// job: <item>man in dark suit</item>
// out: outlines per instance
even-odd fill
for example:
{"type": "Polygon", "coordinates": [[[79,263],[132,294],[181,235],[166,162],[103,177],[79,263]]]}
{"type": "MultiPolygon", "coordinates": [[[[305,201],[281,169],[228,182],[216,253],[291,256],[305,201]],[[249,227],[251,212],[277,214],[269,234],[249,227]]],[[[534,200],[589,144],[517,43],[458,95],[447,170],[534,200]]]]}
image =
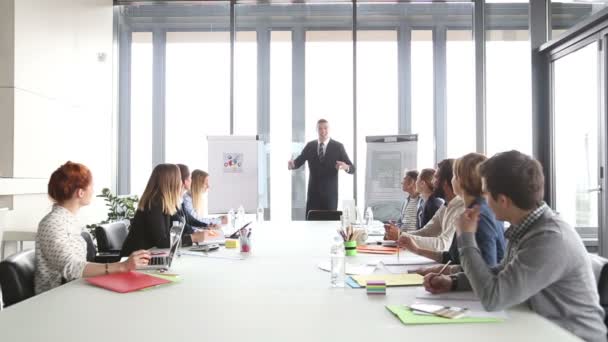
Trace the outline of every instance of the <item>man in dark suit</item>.
{"type": "Polygon", "coordinates": [[[294,160],[290,160],[288,163],[289,170],[299,169],[307,160],[310,174],[308,188],[306,210],[306,216],[310,210],[336,210],[338,201],[338,174],[339,170],[344,170],[350,174],[354,174],[355,167],[350,160],[342,143],[329,138],[329,129],[327,120],[321,118],[317,123],[318,139],[307,143],[300,155],[294,160]]]}

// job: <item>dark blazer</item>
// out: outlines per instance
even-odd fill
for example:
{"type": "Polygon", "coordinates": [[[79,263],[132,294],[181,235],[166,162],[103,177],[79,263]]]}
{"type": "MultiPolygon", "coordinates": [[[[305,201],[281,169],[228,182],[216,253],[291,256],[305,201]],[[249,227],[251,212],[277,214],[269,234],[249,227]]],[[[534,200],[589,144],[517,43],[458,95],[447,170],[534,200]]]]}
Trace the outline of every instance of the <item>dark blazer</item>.
{"type": "Polygon", "coordinates": [[[294,161],[296,169],[300,167],[307,161],[310,173],[309,178],[307,198],[306,213],[312,210],[336,210],[338,199],[338,171],[335,166],[337,161],[342,161],[350,166],[348,174],[354,174],[355,167],[350,160],[345,150],[344,146],[340,142],[330,139],[327,145],[323,162],[319,161],[318,150],[319,145],[318,140],[308,142],[299,156],[294,161]]]}
{"type": "Polygon", "coordinates": [[[432,194],[427,200],[422,202],[417,211],[416,229],[420,229],[426,225],[431,219],[435,214],[438,209],[444,204],[444,200],[432,194]]]}
{"type": "MultiPolygon", "coordinates": [[[[480,206],[480,214],[477,231],[475,234],[475,239],[482,256],[488,266],[493,267],[499,263],[503,259],[505,251],[504,225],[502,221],[496,220],[494,213],[489,207],[486,201],[483,197],[478,197],[469,208],[477,204],[480,206]]],[[[456,232],[448,252],[443,252],[442,259],[442,263],[447,263],[450,259],[455,265],[460,263],[456,232]]]]}
{"type": "MultiPolygon", "coordinates": [[[[183,222],[183,217],[179,216],[182,213],[178,212],[175,216],[164,214],[160,202],[155,202],[149,209],[143,210],[137,210],[130,227],[129,232],[121,250],[121,256],[129,256],[132,252],[142,249],[149,249],[154,247],[159,248],[170,248],[170,231],[173,221],[179,221],[183,222]]],[[[191,236],[184,231],[182,235],[182,246],[188,246],[192,245],[191,236]]]]}

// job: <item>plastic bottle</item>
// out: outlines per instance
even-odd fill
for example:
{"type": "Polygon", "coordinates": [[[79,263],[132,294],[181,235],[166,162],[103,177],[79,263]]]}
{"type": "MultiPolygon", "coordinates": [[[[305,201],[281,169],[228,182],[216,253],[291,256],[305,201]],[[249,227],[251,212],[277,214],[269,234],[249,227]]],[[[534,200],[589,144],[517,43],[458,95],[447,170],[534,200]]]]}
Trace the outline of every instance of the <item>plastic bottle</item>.
{"type": "Polygon", "coordinates": [[[244,225],[245,215],[245,211],[243,205],[240,205],[237,212],[237,217],[238,225],[240,226],[244,225]]]}
{"type": "Polygon", "coordinates": [[[228,213],[228,218],[233,229],[235,229],[236,225],[236,217],[235,212],[233,208],[230,208],[229,212],[228,213]]]}
{"type": "Polygon", "coordinates": [[[365,221],[365,224],[367,228],[370,228],[372,225],[374,220],[372,208],[368,206],[365,212],[365,218],[364,216],[365,221]]]}
{"type": "Polygon", "coordinates": [[[340,287],[344,287],[345,283],[345,251],[344,246],[343,239],[337,236],[334,239],[330,252],[331,276],[330,280],[331,286],[336,288],[340,287]]]}
{"type": "Polygon", "coordinates": [[[347,207],[343,209],[343,211],[342,215],[344,219],[344,223],[349,224],[351,223],[351,215],[350,211],[348,207],[347,207]]]}

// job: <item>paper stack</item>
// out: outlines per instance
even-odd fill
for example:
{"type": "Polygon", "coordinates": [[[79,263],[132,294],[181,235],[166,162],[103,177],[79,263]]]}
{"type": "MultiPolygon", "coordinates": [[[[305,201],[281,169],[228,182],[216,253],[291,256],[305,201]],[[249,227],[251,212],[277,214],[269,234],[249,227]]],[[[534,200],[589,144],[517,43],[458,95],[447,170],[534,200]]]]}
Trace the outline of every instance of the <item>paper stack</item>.
{"type": "Polygon", "coordinates": [[[372,294],[377,295],[385,295],[386,293],[386,282],[383,280],[375,280],[371,281],[367,281],[366,290],[367,288],[367,294],[370,295],[372,294]]]}

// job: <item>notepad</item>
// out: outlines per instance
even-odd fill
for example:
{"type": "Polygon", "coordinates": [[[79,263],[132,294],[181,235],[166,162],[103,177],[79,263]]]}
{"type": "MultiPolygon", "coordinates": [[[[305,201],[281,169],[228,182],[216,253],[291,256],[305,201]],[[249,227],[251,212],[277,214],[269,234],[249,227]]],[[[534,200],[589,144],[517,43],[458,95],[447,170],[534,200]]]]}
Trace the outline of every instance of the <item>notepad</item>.
{"type": "Polygon", "coordinates": [[[436,316],[452,319],[458,319],[463,317],[469,313],[469,311],[467,308],[454,306],[447,306],[432,304],[419,303],[415,303],[409,306],[411,310],[414,310],[414,313],[421,313],[432,314],[436,316]]]}
{"type": "Polygon", "coordinates": [[[390,247],[374,245],[363,245],[357,247],[357,251],[360,253],[377,254],[395,254],[399,251],[397,247],[390,247]]]}
{"type": "Polygon", "coordinates": [[[454,324],[477,323],[498,323],[503,321],[503,319],[490,317],[466,317],[455,319],[445,318],[433,315],[419,315],[412,312],[413,311],[406,306],[402,305],[387,305],[386,308],[392,313],[399,318],[402,323],[408,325],[440,324],[454,324]]]}
{"type": "Polygon", "coordinates": [[[149,275],[144,273],[136,272],[128,272],[124,273],[117,273],[88,278],[84,279],[91,284],[100,287],[116,292],[125,293],[136,291],[154,286],[170,283],[171,281],[163,278],[149,275]]]}
{"type": "Polygon", "coordinates": [[[347,276],[345,279],[345,284],[352,288],[364,288],[356,282],[351,276],[347,276]]]}
{"type": "Polygon", "coordinates": [[[375,281],[384,280],[387,287],[396,286],[415,286],[423,284],[423,276],[416,274],[371,274],[369,275],[357,275],[352,277],[358,284],[362,286],[366,286],[368,281],[375,281]]]}

